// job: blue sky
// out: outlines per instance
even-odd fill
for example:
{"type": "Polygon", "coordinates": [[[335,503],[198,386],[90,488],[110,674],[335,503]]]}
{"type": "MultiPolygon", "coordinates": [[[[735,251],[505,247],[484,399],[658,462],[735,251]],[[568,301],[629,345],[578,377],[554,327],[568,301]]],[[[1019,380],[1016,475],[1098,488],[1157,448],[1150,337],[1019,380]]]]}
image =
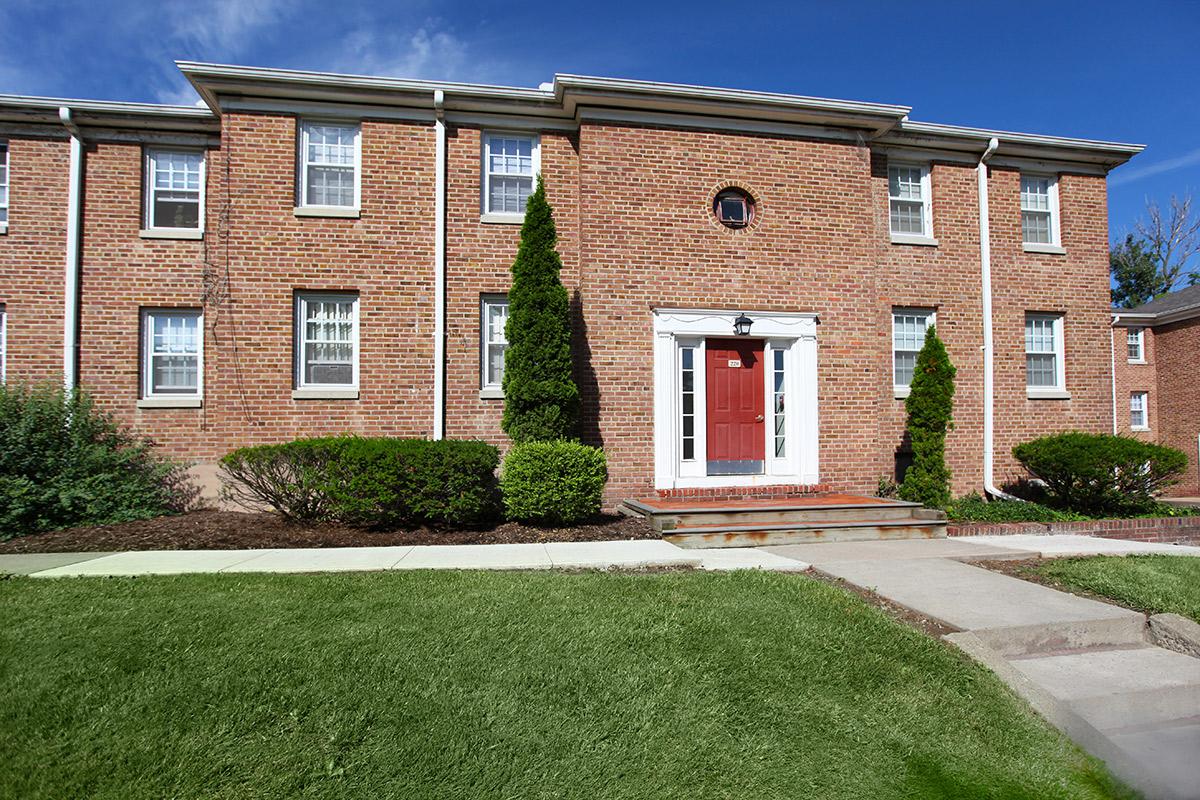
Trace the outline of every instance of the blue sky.
{"type": "Polygon", "coordinates": [[[4,0],[0,7],[0,92],[90,98],[193,103],[197,99],[172,65],[175,59],[534,86],[564,72],[737,87],[911,105],[913,119],[1005,129],[1145,143],[1149,149],[1110,177],[1110,227],[1114,238],[1130,228],[1150,197],[1165,204],[1171,194],[1200,193],[1200,58],[1200,2],[1173,2],[971,2],[773,2],[512,3],[328,0],[79,0],[4,0]]]}

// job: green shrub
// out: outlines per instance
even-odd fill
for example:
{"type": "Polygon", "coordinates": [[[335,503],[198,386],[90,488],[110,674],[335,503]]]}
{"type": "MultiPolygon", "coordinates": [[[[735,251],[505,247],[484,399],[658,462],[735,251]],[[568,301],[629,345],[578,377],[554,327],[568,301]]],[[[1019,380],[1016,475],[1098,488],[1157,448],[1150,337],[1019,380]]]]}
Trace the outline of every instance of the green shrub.
{"type": "Polygon", "coordinates": [[[1113,514],[1126,515],[1155,508],[1154,496],[1177,481],[1187,465],[1187,455],[1175,449],[1123,436],[1070,432],[1040,438],[1014,447],[1013,454],[1030,473],[1045,484],[1049,501],[1056,506],[1091,515],[1113,514]]]}
{"type": "Polygon", "coordinates": [[[1045,523],[1071,521],[1086,519],[1083,515],[1053,508],[1033,502],[1024,502],[1017,500],[998,500],[986,501],[976,492],[953,501],[946,509],[949,520],[960,522],[984,522],[995,523],[1018,522],[1040,522],[1045,523]]]}
{"type": "Polygon", "coordinates": [[[942,508],[950,502],[950,472],[945,462],[945,440],[947,431],[953,427],[952,416],[956,369],[950,361],[944,346],[932,324],[927,330],[923,346],[917,357],[909,396],[905,402],[907,417],[907,432],[911,442],[913,462],[904,475],[898,493],[901,499],[934,508],[942,508]]]}
{"type": "Polygon", "coordinates": [[[243,448],[226,455],[221,461],[226,478],[226,496],[239,502],[269,505],[288,519],[310,521],[334,521],[364,527],[388,527],[422,525],[469,525],[489,519],[497,512],[495,472],[499,461],[498,449],[483,442],[334,436],[243,448]]]}
{"type": "Polygon", "coordinates": [[[533,442],[514,445],[505,458],[500,483],[506,515],[511,520],[547,525],[569,525],[581,522],[599,513],[607,474],[605,455],[601,449],[569,441],[533,442]]]}
{"type": "Polygon", "coordinates": [[[0,490],[0,539],[67,526],[109,524],[185,511],[195,505],[200,491],[189,479],[185,464],[155,454],[152,442],[120,428],[109,415],[97,408],[85,392],[64,393],[61,389],[35,389],[0,385],[0,490]]]}

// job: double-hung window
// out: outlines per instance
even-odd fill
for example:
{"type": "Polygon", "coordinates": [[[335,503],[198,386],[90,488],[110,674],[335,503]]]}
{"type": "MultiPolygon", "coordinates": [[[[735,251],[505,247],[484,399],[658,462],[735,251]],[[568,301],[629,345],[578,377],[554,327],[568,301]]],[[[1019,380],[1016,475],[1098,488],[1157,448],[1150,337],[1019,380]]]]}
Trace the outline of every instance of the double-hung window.
{"type": "Polygon", "coordinates": [[[0,233],[6,232],[8,221],[9,191],[9,170],[8,145],[0,141],[0,233]]]}
{"type": "Polygon", "coordinates": [[[183,151],[152,149],[146,151],[146,188],[144,229],[164,231],[201,231],[204,208],[204,154],[200,151],[183,151]]]}
{"type": "Polygon", "coordinates": [[[176,401],[199,400],[202,393],[202,345],[203,329],[202,314],[199,309],[143,309],[142,314],[143,357],[142,368],[142,399],[148,401],[176,401]]]}
{"type": "Polygon", "coordinates": [[[927,239],[932,239],[930,173],[927,165],[894,164],[889,166],[888,173],[890,230],[893,240],[899,242],[927,239]]]}
{"type": "Polygon", "coordinates": [[[899,396],[906,396],[910,389],[918,354],[924,344],[927,329],[935,322],[934,311],[929,309],[901,308],[894,308],[892,313],[893,335],[893,368],[895,393],[899,396]]]}
{"type": "Polygon", "coordinates": [[[1058,198],[1057,179],[1053,176],[1022,174],[1020,180],[1021,222],[1024,245],[1032,245],[1034,249],[1041,246],[1054,248],[1059,245],[1058,198]]]}
{"type": "Polygon", "coordinates": [[[1063,317],[1059,314],[1030,313],[1025,316],[1025,338],[1027,389],[1031,396],[1044,395],[1059,395],[1065,392],[1064,354],[1063,343],[1063,317]]]}
{"type": "Polygon", "coordinates": [[[507,298],[503,296],[483,296],[481,303],[481,345],[482,349],[481,382],[483,391],[496,393],[502,390],[506,350],[508,345],[505,330],[508,317],[509,306],[507,298]]]}
{"type": "Polygon", "coordinates": [[[356,210],[359,206],[360,164],[360,141],[361,127],[357,124],[309,121],[301,123],[300,148],[300,208],[356,210]]]}
{"type": "Polygon", "coordinates": [[[516,222],[523,218],[528,198],[532,194],[539,168],[540,150],[538,136],[509,133],[486,133],[483,138],[483,213],[485,217],[509,218],[516,222]]]}
{"type": "Polygon", "coordinates": [[[1145,363],[1144,340],[1144,328],[1127,328],[1127,361],[1130,363],[1145,363]]]}
{"type": "Polygon", "coordinates": [[[357,295],[344,293],[301,293],[296,295],[296,367],[295,386],[301,397],[307,392],[318,396],[323,392],[332,392],[339,396],[356,396],[358,387],[358,354],[359,332],[357,295]]]}
{"type": "Polygon", "coordinates": [[[1140,391],[1142,392],[1132,392],[1130,396],[1130,425],[1132,430],[1149,430],[1148,419],[1148,392],[1140,391]]]}

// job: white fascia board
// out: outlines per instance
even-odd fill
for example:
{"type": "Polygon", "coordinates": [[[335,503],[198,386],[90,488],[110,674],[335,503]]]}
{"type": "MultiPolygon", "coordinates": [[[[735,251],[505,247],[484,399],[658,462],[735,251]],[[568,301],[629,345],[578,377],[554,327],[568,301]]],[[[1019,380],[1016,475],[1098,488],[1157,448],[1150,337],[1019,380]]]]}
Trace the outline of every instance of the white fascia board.
{"type": "Polygon", "coordinates": [[[1109,168],[1120,165],[1144,149],[1144,145],[993,130],[904,120],[894,129],[875,140],[881,144],[981,152],[992,138],[997,138],[1000,142],[995,159],[1029,158],[1053,162],[1078,162],[1102,165],[1109,168]]]}
{"type": "Polygon", "coordinates": [[[172,130],[202,132],[217,132],[219,126],[216,117],[209,109],[195,106],[183,106],[10,95],[0,95],[0,121],[53,125],[61,125],[58,109],[65,106],[71,109],[74,121],[81,127],[114,128],[144,130],[172,130]]]}

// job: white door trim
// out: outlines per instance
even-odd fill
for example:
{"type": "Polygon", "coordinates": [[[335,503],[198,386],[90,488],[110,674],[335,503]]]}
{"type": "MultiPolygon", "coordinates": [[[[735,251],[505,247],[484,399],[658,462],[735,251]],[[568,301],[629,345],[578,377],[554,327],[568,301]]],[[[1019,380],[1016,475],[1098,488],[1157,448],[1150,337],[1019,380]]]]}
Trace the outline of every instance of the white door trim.
{"type": "Polygon", "coordinates": [[[654,310],[654,432],[655,489],[819,483],[817,365],[817,315],[813,313],[664,308],[654,310]],[[764,425],[767,459],[764,475],[709,476],[705,472],[706,450],[705,339],[709,337],[734,338],[733,321],[742,312],[753,321],[749,337],[765,340],[764,372],[767,383],[764,410],[768,424],[764,425]],[[693,461],[682,460],[680,437],[680,349],[694,346],[695,392],[695,448],[693,461]],[[784,352],[786,405],[785,421],[786,451],[783,458],[774,458],[772,368],[775,349],[784,352]]]}

